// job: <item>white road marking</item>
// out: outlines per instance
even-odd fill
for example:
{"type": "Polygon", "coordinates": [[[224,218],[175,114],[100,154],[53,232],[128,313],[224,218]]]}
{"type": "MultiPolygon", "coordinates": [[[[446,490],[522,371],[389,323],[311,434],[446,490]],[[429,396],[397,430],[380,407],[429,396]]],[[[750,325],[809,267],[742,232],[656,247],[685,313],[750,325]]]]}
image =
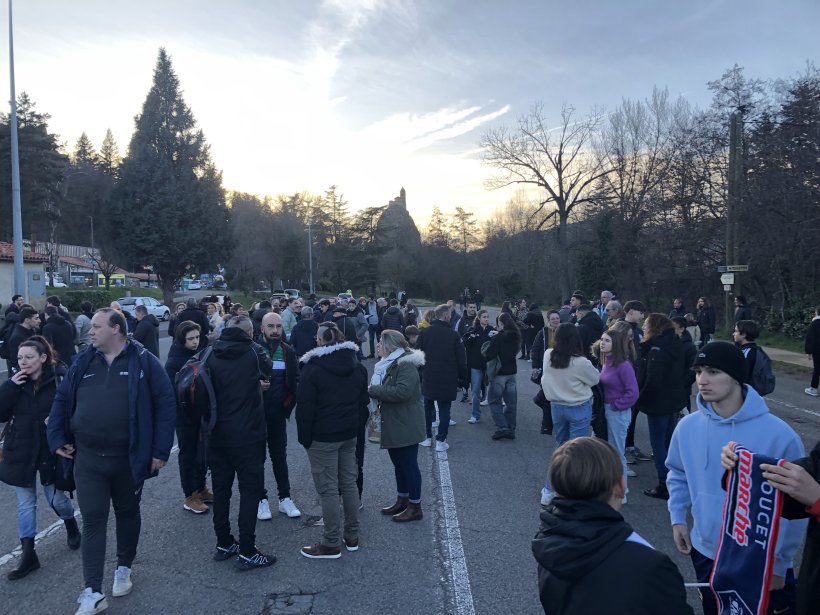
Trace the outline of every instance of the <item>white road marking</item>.
{"type": "Polygon", "coordinates": [[[797,410],[816,417],[820,418],[820,412],[812,410],[807,409],[784,401],[769,397],[766,397],[765,400],[768,401],[773,402],[793,410],[797,410]]]}
{"type": "Polygon", "coordinates": [[[475,615],[473,599],[465,555],[460,531],[448,460],[447,451],[436,453],[444,515],[448,558],[447,564],[449,568],[456,604],[456,614],[461,615],[475,615]]]}
{"type": "MultiPolygon", "coordinates": [[[[60,527],[63,526],[63,519],[58,519],[47,528],[39,533],[35,536],[35,545],[39,544],[42,540],[55,533],[58,532],[60,527]]],[[[17,557],[22,553],[21,547],[17,547],[16,549],[0,557],[0,567],[4,566],[8,562],[17,557]]],[[[174,445],[169,453],[173,455],[179,451],[178,445],[174,445]]],[[[75,518],[81,517],[80,511],[75,509],[75,518]]]]}

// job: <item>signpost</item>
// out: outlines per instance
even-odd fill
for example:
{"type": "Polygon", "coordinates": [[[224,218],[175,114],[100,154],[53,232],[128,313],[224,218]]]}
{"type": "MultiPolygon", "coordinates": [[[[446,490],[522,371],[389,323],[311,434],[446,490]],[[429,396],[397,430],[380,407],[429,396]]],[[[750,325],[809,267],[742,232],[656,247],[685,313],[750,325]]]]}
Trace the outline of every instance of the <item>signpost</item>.
{"type": "Polygon", "coordinates": [[[725,309],[725,316],[727,328],[732,321],[732,312],[730,298],[730,294],[735,283],[735,272],[748,272],[750,265],[723,265],[717,267],[717,271],[722,274],[720,277],[725,293],[724,307],[725,309]]]}
{"type": "Polygon", "coordinates": [[[722,266],[718,266],[716,270],[720,273],[733,272],[748,272],[750,266],[746,265],[726,265],[722,266]]]}
{"type": "MultiPolygon", "coordinates": [[[[734,284],[735,279],[734,273],[723,273],[720,278],[722,284],[730,286],[734,284]]],[[[730,290],[729,288],[724,290],[730,290]]]]}

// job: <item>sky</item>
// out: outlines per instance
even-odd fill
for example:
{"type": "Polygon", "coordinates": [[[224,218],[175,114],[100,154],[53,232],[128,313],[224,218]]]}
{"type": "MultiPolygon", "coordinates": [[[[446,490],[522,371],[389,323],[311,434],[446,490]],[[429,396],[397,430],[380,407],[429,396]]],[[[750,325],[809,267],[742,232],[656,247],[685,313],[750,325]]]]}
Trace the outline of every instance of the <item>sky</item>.
{"type": "MultiPolygon", "coordinates": [[[[16,92],[26,91],[41,111],[51,114],[50,126],[70,152],[83,130],[98,147],[110,127],[124,155],[149,88],[159,46],[169,52],[186,100],[205,135],[227,189],[273,196],[304,191],[319,194],[334,183],[353,209],[384,205],[406,187],[409,211],[419,226],[425,226],[434,205],[448,213],[458,205],[484,219],[511,197],[511,190],[488,190],[484,185],[492,170],[482,164],[479,139],[490,127],[512,125],[536,103],[543,103],[548,118],[558,119],[564,103],[584,114],[594,107],[613,109],[625,98],[644,99],[656,85],[705,108],[710,98],[706,85],[737,62],[749,76],[764,79],[796,76],[810,60],[819,64],[820,1],[800,0],[778,3],[767,0],[576,0],[572,2],[549,0],[162,0],[18,0],[13,4],[16,92]]],[[[8,81],[8,45],[0,44],[0,77],[8,81]]]]}

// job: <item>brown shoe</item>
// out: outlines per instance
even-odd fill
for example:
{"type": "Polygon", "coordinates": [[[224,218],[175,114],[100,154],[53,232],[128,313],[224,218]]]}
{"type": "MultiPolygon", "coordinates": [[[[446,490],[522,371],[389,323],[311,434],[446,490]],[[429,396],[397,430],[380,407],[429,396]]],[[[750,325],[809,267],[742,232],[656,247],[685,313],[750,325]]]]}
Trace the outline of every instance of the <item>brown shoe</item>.
{"type": "Polygon", "coordinates": [[[200,498],[204,503],[209,504],[213,503],[214,496],[212,492],[206,486],[198,492],[197,492],[200,498]]]}
{"type": "Polygon", "coordinates": [[[354,552],[359,549],[359,542],[358,538],[352,538],[344,537],[343,542],[347,550],[347,551],[354,552]]]}
{"type": "Polygon", "coordinates": [[[331,547],[320,544],[315,544],[315,545],[303,547],[300,552],[305,557],[313,559],[337,559],[341,557],[341,547],[331,547]]]}
{"type": "Polygon", "coordinates": [[[420,503],[416,503],[408,502],[408,506],[402,513],[394,515],[392,518],[394,522],[402,522],[417,521],[423,519],[423,514],[420,503]]]}
{"type": "Polygon", "coordinates": [[[201,514],[209,512],[209,508],[200,498],[198,492],[194,492],[193,494],[185,499],[183,506],[184,509],[195,514],[201,514]]]}
{"type": "Polygon", "coordinates": [[[381,513],[385,515],[395,515],[403,512],[407,508],[409,500],[408,497],[402,496],[398,496],[396,501],[393,505],[381,509],[381,513]]]}

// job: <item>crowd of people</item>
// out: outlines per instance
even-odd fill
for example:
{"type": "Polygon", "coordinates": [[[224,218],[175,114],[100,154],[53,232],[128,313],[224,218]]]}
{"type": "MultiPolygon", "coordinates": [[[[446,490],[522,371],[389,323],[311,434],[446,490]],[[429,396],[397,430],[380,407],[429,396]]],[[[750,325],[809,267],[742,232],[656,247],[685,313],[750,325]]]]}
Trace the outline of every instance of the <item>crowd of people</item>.
{"type": "MultiPolygon", "coordinates": [[[[653,551],[617,512],[629,501],[629,481],[640,461],[653,461],[658,483],[643,494],[668,501],[675,547],[691,557],[697,581],[707,582],[713,570],[722,513],[721,476],[735,461],[722,447],[735,440],[765,455],[797,461],[785,476],[769,473],[773,486],[798,503],[781,523],[769,601],[780,609],[795,603],[793,561],[810,516],[809,538],[816,541],[820,490],[817,461],[806,457],[800,439],[788,425],[769,412],[764,397],[774,385],[765,352],[754,343],[761,330],[739,297],[733,343],[713,341],[716,316],[704,297],[691,314],[677,298],[669,314],[649,313],[639,300],[621,301],[607,290],[594,305],[579,291],[545,318],[538,304],[505,302],[493,323],[478,291],[464,290],[460,314],[453,299],[423,313],[406,297],[263,300],[246,310],[240,303],[190,300],[177,306],[168,327],[172,342],[165,364],[160,364],[158,321],[138,305],[133,317],[116,304],[96,310],[86,302],[76,320],[51,296],[42,315],[15,295],[2,336],[11,377],[0,388],[0,420],[13,428],[4,441],[0,480],[16,487],[22,556],[8,579],[18,580],[40,567],[34,547],[38,476],[48,503],[65,523],[69,549],[82,549],[84,586],[77,615],[103,612],[108,606],[103,587],[107,521],[112,502],[116,517],[117,557],[112,596],[123,596],[133,589],[131,570],[140,535],[140,501],[144,482],[165,467],[176,436],[182,509],[193,514],[212,513],[216,561],[234,559],[243,570],[271,566],[277,558],[256,546],[256,523],[273,517],[265,482],[266,457],[270,457],[278,498],[274,509],[292,519],[302,515],[291,496],[287,454],[287,421],[294,415],[299,442],[306,450],[323,518],[322,539],[299,550],[308,559],[336,559],[358,549],[368,423],[395,467],[396,501],[380,510],[398,524],[423,519],[419,446],[447,452],[452,405],[459,397],[470,404],[469,425],[482,422],[482,407],[489,407],[494,441],[516,440],[519,361],[540,389],[533,400],[542,410],[541,434],[552,435],[557,446],[541,489],[542,527],[532,546],[540,571],[541,599],[546,613],[600,613],[606,592],[578,592],[600,582],[626,588],[614,571],[632,570],[658,591],[624,590],[619,597],[625,608],[649,612],[688,613],[680,574],[669,558],[653,551]],[[634,428],[641,415],[647,416],[652,455],[635,447],[634,428]],[[240,493],[236,534],[231,530],[230,505],[235,479],[240,493]],[[81,532],[68,493],[76,490],[83,522],[81,532]],[[193,400],[202,385],[209,400],[207,411],[193,400]],[[597,537],[579,547],[576,535],[597,537]],[[644,608],[660,599],[663,612],[644,608]],[[692,405],[691,388],[695,382],[699,391],[692,405]],[[194,373],[190,388],[181,376],[194,373]]],[[[805,547],[796,613],[816,602],[820,554],[812,542],[805,547]]],[[[816,395],[820,349],[820,308],[805,343],[816,364],[808,395],[816,395]]],[[[704,613],[716,613],[713,596],[703,591],[704,613]]]]}

